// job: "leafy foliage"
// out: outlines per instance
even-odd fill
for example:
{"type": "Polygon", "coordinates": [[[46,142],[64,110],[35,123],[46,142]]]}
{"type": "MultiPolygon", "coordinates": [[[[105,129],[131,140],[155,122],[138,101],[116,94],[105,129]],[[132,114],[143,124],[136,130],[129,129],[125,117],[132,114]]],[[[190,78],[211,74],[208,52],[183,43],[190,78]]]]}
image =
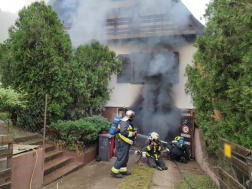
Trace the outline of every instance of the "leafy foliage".
{"type": "Polygon", "coordinates": [[[10,88],[5,89],[5,88],[0,87],[0,106],[1,110],[3,108],[13,107],[17,105],[20,106],[24,106],[24,102],[21,99],[23,98],[23,94],[17,92],[13,89],[9,87],[10,88]]]}
{"type": "Polygon", "coordinates": [[[8,121],[9,116],[10,116],[8,112],[0,112],[0,120],[4,121],[6,124],[8,121]]]}
{"type": "Polygon", "coordinates": [[[65,121],[59,120],[55,123],[51,123],[51,125],[48,125],[46,130],[47,134],[52,139],[60,140],[64,141],[64,145],[67,146],[68,149],[72,150],[76,150],[74,147],[82,148],[85,145],[93,143],[97,138],[99,133],[102,131],[108,131],[110,127],[108,122],[107,119],[99,115],[100,116],[86,117],[86,118],[75,121],[65,121]]]}
{"type": "Polygon", "coordinates": [[[22,100],[26,94],[24,94],[17,92],[13,89],[9,87],[8,88],[4,88],[0,87],[0,111],[7,111],[5,112],[0,113],[0,120],[4,120],[3,121],[8,124],[5,126],[9,127],[13,124],[12,123],[9,119],[10,119],[11,115],[9,112],[15,107],[21,108],[25,108],[25,102],[26,101],[22,100]]]}
{"type": "Polygon", "coordinates": [[[74,102],[69,108],[74,110],[72,116],[74,119],[95,114],[99,114],[104,108],[109,99],[112,89],[108,89],[108,81],[112,74],[118,74],[122,69],[122,63],[117,57],[115,52],[109,50],[108,46],[101,45],[98,41],[93,40],[89,45],[80,45],[74,50],[73,71],[74,76],[72,93],[74,102]]]}
{"type": "Polygon", "coordinates": [[[29,93],[36,93],[33,95],[28,95],[25,100],[34,101],[44,104],[45,94],[48,94],[48,117],[50,121],[57,120],[63,116],[63,111],[66,105],[72,101],[69,88],[72,75],[69,66],[72,55],[72,49],[69,35],[64,32],[63,26],[57,16],[57,14],[50,6],[46,6],[43,2],[35,2],[28,7],[24,7],[19,13],[19,16],[15,23],[15,25],[9,28],[9,37],[1,47],[0,64],[3,86],[10,86],[16,89],[21,86],[23,90],[29,93]]]}
{"type": "Polygon", "coordinates": [[[252,142],[251,138],[252,132],[252,110],[251,106],[252,98],[252,48],[251,44],[252,38],[252,27],[251,23],[252,19],[252,2],[247,0],[229,2],[225,0],[215,0],[208,9],[205,16],[208,18],[214,9],[214,15],[211,20],[207,23],[206,32],[206,36],[199,36],[195,45],[198,49],[194,56],[194,62],[193,66],[187,65],[186,74],[188,77],[188,81],[186,84],[186,90],[192,96],[196,121],[202,131],[204,138],[208,144],[208,150],[218,153],[218,138],[222,137],[248,148],[252,149],[252,142]]]}

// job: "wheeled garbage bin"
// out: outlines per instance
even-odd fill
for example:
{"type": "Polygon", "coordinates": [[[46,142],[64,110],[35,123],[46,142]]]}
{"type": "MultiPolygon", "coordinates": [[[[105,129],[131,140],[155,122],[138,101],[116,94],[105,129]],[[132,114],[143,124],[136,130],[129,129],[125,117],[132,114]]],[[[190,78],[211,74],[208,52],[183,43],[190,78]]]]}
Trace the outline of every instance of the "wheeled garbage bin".
{"type": "Polygon", "coordinates": [[[99,156],[101,159],[101,161],[108,161],[110,157],[110,153],[111,141],[112,136],[109,134],[99,134],[99,156]]]}

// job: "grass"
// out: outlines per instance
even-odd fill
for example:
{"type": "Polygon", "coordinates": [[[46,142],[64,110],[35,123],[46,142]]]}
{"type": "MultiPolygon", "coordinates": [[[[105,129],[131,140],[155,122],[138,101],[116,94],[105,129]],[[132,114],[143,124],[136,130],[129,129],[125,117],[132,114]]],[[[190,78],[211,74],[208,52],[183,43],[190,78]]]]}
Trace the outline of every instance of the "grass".
{"type": "MultiPolygon", "coordinates": [[[[203,189],[218,189],[218,186],[211,180],[210,176],[206,175],[198,174],[186,173],[182,172],[187,181],[188,181],[192,188],[203,189]]],[[[181,181],[174,185],[179,189],[188,189],[189,187],[186,182],[185,182],[183,178],[181,178],[181,181]]]]}
{"type": "Polygon", "coordinates": [[[152,178],[154,170],[153,168],[139,166],[135,166],[133,170],[131,171],[132,175],[128,176],[119,187],[118,189],[148,189],[152,183],[152,178]]]}

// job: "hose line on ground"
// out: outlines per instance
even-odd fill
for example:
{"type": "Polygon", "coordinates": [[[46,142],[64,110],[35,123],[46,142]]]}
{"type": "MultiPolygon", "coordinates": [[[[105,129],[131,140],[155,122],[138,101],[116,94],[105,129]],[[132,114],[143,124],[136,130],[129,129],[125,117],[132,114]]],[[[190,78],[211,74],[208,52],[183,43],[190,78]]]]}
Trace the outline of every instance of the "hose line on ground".
{"type": "MultiPolygon", "coordinates": [[[[191,189],[193,189],[184,176],[181,171],[178,165],[175,161],[171,160],[171,161],[175,163],[182,177],[183,178],[190,188],[191,189]]],[[[139,153],[140,157],[136,163],[140,162],[139,161],[142,157],[142,153],[139,149],[138,151],[135,151],[135,155],[138,155],[139,153]]]]}
{"type": "Polygon", "coordinates": [[[32,182],[33,178],[37,163],[38,158],[38,154],[36,150],[33,148],[26,146],[14,144],[13,145],[21,147],[25,147],[33,150],[34,152],[35,150],[36,155],[36,159],[33,171],[30,182],[30,189],[32,189],[31,185],[32,187],[32,182]]]}
{"type": "Polygon", "coordinates": [[[173,161],[176,165],[182,177],[188,185],[190,188],[191,189],[193,189],[186,179],[185,178],[180,169],[178,165],[175,161],[172,160],[172,163],[173,161]]]}

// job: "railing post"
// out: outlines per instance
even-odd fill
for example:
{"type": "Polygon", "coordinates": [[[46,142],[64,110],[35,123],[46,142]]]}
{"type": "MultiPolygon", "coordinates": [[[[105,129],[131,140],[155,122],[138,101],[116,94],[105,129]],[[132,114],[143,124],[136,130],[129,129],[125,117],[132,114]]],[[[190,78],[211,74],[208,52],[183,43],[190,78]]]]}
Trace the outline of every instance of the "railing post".
{"type": "MultiPolygon", "coordinates": [[[[46,122],[47,108],[47,93],[45,96],[45,107],[44,122],[44,127],[43,140],[43,161],[44,159],[45,155],[45,138],[46,126],[46,122]]],[[[44,171],[44,161],[43,162],[43,163],[42,166],[43,164],[42,168],[44,171]]]]}
{"type": "Polygon", "coordinates": [[[252,154],[250,154],[246,159],[246,160],[248,167],[248,173],[249,179],[246,183],[247,187],[250,189],[252,189],[252,154]]]}

